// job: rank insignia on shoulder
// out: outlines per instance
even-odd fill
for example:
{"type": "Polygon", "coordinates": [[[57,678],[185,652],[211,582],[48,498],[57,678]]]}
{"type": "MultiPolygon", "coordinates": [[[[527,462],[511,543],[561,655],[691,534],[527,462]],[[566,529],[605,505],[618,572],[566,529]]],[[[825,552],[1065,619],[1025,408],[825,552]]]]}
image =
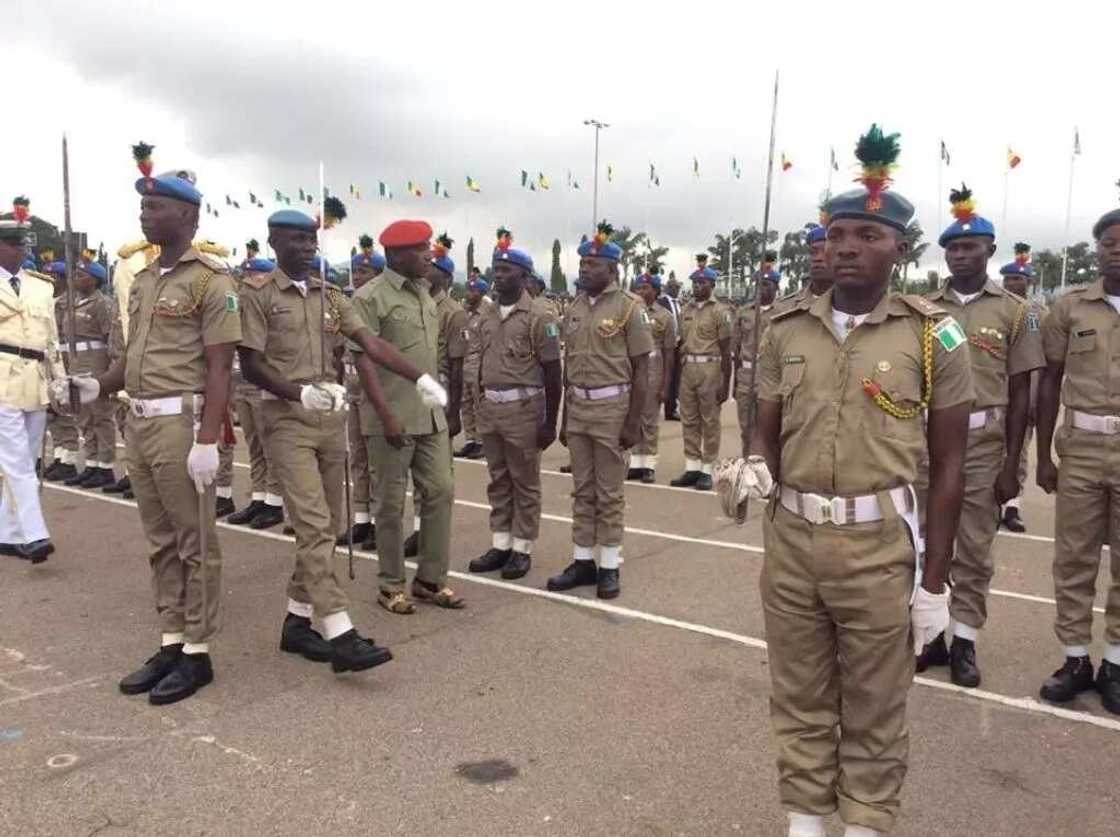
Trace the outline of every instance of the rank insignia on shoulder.
{"type": "Polygon", "coordinates": [[[239,305],[238,296],[232,292],[226,292],[226,311],[230,313],[237,313],[239,310],[239,305]]]}
{"type": "Polygon", "coordinates": [[[804,355],[790,355],[783,358],[783,364],[804,364],[804,355]]]}
{"type": "Polygon", "coordinates": [[[939,321],[934,328],[934,333],[938,340],[946,351],[951,352],[967,341],[967,337],[958,322],[952,316],[947,316],[939,321]]]}
{"type": "Polygon", "coordinates": [[[1030,311],[1026,316],[1026,324],[1029,332],[1037,332],[1040,328],[1040,319],[1036,311],[1030,311]]]}
{"type": "Polygon", "coordinates": [[[545,333],[547,338],[552,339],[556,339],[559,335],[559,327],[554,323],[547,323],[545,327],[545,333]]]}

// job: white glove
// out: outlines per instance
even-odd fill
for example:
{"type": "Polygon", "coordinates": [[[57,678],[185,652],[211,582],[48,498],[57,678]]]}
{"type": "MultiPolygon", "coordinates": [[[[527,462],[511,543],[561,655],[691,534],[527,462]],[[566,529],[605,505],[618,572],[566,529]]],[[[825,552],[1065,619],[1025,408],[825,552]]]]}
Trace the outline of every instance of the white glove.
{"type": "Polygon", "coordinates": [[[71,382],[77,387],[81,404],[85,405],[97,400],[100,394],[100,384],[94,377],[86,375],[68,376],[55,379],[49,384],[49,393],[52,400],[59,405],[69,405],[69,389],[71,382]]]}
{"type": "Polygon", "coordinates": [[[725,514],[739,523],[745,522],[745,503],[749,500],[761,500],[769,497],[775,485],[763,456],[754,455],[745,460],[739,459],[725,460],[718,466],[714,475],[714,481],[725,514]]]}
{"type": "Polygon", "coordinates": [[[325,382],[305,385],[301,388],[301,402],[304,407],[310,410],[329,412],[343,410],[346,405],[346,388],[338,383],[325,382]]]}
{"type": "Polygon", "coordinates": [[[448,396],[445,388],[428,374],[424,374],[416,380],[416,389],[424,405],[431,408],[437,407],[446,408],[448,401],[448,396]]]}
{"type": "Polygon", "coordinates": [[[923,647],[947,629],[950,621],[949,606],[950,594],[948,588],[942,594],[932,594],[919,585],[916,591],[911,608],[911,621],[915,656],[922,652],[923,647]]]}
{"type": "Polygon", "coordinates": [[[190,450],[187,461],[187,470],[190,477],[195,483],[197,492],[202,494],[210,484],[214,482],[219,466],[218,444],[202,444],[195,442],[190,450]]]}

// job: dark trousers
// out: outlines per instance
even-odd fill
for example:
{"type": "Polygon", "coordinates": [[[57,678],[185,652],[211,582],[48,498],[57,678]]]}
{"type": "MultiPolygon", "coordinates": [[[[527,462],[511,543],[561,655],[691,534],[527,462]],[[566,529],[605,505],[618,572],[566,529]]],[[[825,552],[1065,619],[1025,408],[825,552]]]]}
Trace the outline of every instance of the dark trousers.
{"type": "Polygon", "coordinates": [[[670,383],[668,395],[664,405],[664,414],[667,420],[671,416],[677,415],[678,411],[677,405],[680,385],[681,372],[680,359],[680,348],[678,347],[674,350],[673,361],[673,369],[670,378],[670,383]]]}

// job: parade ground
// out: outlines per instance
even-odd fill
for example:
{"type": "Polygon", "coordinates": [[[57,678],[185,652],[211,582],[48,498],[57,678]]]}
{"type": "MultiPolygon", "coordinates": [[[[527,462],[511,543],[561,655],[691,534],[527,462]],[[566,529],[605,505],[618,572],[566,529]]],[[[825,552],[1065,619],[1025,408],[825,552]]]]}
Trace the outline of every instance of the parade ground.
{"type": "MultiPolygon", "coordinates": [[[[159,634],[150,592],[145,545],[135,503],[50,484],[42,495],[57,553],[44,565],[0,558],[0,835],[342,835],[773,835],[785,833],[768,718],[769,679],[757,582],[763,556],[759,511],[741,528],[722,517],[716,495],[666,486],[683,467],[679,423],[663,424],[657,486],[628,483],[621,598],[604,604],[589,587],[573,596],[543,592],[545,579],[570,561],[570,477],[558,472],[568,455],[557,442],[544,455],[542,528],[531,574],[517,582],[469,575],[465,565],[489,547],[485,463],[457,460],[451,585],[469,602],[459,613],[423,606],[412,616],[390,615],[376,605],[376,555],[359,551],[351,593],[354,624],[391,647],[396,660],[367,673],[343,676],[278,649],[294,546],[277,528],[263,532],[218,524],[224,559],[221,633],[212,646],[216,681],[189,701],[163,708],[118,693],[117,681],[155,651],[159,634]]],[[[909,701],[910,759],[898,835],[1116,835],[1120,794],[1120,718],[1103,711],[1095,691],[1060,709],[1037,702],[1038,686],[1062,661],[1053,630],[1053,500],[1033,486],[1033,468],[1023,507],[1027,535],[999,534],[988,627],[977,645],[984,682],[971,692],[950,685],[946,668],[919,675],[909,701]]],[[[723,456],[739,453],[733,401],[723,408],[723,456]]],[[[247,502],[247,457],[239,442],[235,495],[239,509],[247,502]]],[[[1101,610],[1098,605],[1092,659],[1100,659],[1101,610]]],[[[1108,585],[1108,551],[1098,589],[1108,585]]]]}

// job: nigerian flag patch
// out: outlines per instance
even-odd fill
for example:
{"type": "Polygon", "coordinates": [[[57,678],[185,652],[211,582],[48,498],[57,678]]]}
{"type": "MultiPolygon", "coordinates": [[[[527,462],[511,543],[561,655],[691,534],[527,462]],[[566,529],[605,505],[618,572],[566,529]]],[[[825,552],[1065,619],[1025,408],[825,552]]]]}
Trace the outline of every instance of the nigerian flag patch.
{"type": "Polygon", "coordinates": [[[238,296],[234,293],[228,291],[226,294],[226,310],[230,313],[237,313],[239,310],[238,296]]]}
{"type": "Polygon", "coordinates": [[[643,310],[640,313],[642,323],[648,325],[650,322],[650,318],[647,311],[643,310]]]}
{"type": "Polygon", "coordinates": [[[945,317],[934,327],[934,334],[946,351],[951,352],[967,341],[967,336],[957,321],[951,317],[945,317]]]}
{"type": "Polygon", "coordinates": [[[559,335],[559,331],[558,326],[554,323],[547,323],[545,329],[545,334],[548,339],[556,339],[559,335]]]}

